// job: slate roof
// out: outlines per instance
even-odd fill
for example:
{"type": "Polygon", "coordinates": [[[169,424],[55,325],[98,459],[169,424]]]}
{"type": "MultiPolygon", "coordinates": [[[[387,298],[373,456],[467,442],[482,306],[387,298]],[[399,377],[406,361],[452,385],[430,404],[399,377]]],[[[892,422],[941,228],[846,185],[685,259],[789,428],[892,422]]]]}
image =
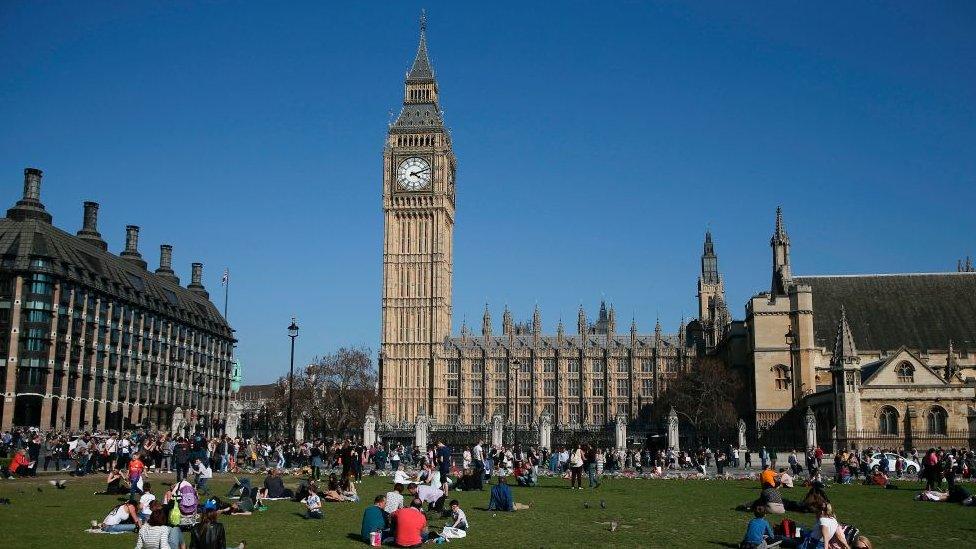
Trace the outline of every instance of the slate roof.
{"type": "Polygon", "coordinates": [[[410,131],[443,129],[444,125],[442,113],[438,105],[434,103],[423,103],[417,104],[413,103],[404,105],[398,117],[392,127],[395,129],[410,131]]]}
{"type": "Polygon", "coordinates": [[[832,350],[843,305],[857,348],[861,351],[875,351],[894,350],[902,346],[918,350],[946,350],[950,339],[957,345],[976,349],[976,273],[944,273],[816,276],[800,276],[792,278],[794,283],[812,286],[815,337],[817,345],[832,350]]]}
{"type": "Polygon", "coordinates": [[[97,245],[59,229],[42,219],[13,219],[0,217],[0,252],[4,270],[43,272],[64,280],[91,288],[115,298],[218,336],[233,339],[232,330],[219,311],[208,298],[181,286],[174,280],[145,270],[127,260],[101,249],[97,245]],[[47,258],[45,266],[31,266],[31,258],[47,258]]]}

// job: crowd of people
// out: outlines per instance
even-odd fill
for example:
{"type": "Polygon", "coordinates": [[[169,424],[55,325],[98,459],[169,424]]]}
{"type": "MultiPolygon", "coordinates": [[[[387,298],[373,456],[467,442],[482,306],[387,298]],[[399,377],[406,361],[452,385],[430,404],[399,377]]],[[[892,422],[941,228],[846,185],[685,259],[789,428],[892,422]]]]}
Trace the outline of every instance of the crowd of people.
{"type": "MultiPolygon", "coordinates": [[[[223,514],[248,515],[266,509],[269,501],[290,500],[302,505],[306,520],[325,519],[327,505],[361,502],[358,485],[365,474],[390,477],[391,490],[373,495],[363,514],[360,535],[365,543],[406,547],[468,536],[469,518],[451,491],[487,491],[486,509],[496,513],[529,509],[515,500],[510,484],[530,489],[538,484],[540,476],[563,477],[571,490],[592,489],[599,489],[606,475],[623,473],[664,476],[673,473],[704,477],[734,467],[750,475],[753,453],[730,446],[684,451],[645,448],[617,449],[582,443],[554,449],[489,445],[480,440],[471,446],[455,449],[439,441],[424,448],[396,443],[364,446],[348,439],[318,439],[302,442],[209,437],[200,432],[185,437],[139,431],[70,434],[18,430],[0,434],[0,456],[11,459],[3,472],[10,478],[35,476],[39,470],[52,470],[78,476],[105,475],[105,490],[96,493],[119,497],[102,520],[92,520],[90,533],[138,532],[136,547],[225,549],[226,535],[218,517],[223,514]],[[210,493],[209,482],[216,472],[233,475],[234,485],[222,498],[210,493]],[[162,487],[162,474],[175,477],[174,483],[162,487]],[[265,475],[259,486],[251,485],[254,474],[265,475]],[[288,488],[286,478],[298,478],[297,484],[288,488]],[[437,529],[430,518],[445,520],[437,529]]],[[[760,490],[758,498],[739,507],[753,514],[740,545],[745,548],[775,546],[871,548],[871,542],[850,525],[839,522],[827,492],[827,485],[857,482],[891,488],[891,479],[918,477],[926,485],[915,500],[976,505],[976,499],[957,481],[970,478],[976,464],[971,450],[931,449],[926,452],[869,449],[837,452],[833,457],[835,475],[828,479],[821,473],[825,454],[820,448],[787,452],[784,462],[776,452],[763,447],[756,452],[760,490]],[[813,527],[805,528],[784,517],[775,527],[767,517],[790,512],[813,514],[813,527]],[[806,487],[805,497],[795,501],[782,497],[782,488],[806,487]]]]}

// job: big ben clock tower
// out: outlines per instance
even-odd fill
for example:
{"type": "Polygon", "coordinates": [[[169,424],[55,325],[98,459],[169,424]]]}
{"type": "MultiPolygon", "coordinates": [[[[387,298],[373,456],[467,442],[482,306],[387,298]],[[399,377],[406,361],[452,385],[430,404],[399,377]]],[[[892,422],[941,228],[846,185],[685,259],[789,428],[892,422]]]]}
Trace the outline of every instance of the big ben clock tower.
{"type": "Polygon", "coordinates": [[[444,364],[439,355],[451,328],[452,245],[455,210],[455,181],[456,161],[440,107],[438,86],[427,52],[425,15],[421,14],[418,52],[406,77],[402,111],[389,128],[383,155],[383,200],[384,222],[382,317],[380,379],[383,419],[389,421],[413,421],[421,412],[438,419],[444,415],[440,404],[444,399],[444,364]]]}

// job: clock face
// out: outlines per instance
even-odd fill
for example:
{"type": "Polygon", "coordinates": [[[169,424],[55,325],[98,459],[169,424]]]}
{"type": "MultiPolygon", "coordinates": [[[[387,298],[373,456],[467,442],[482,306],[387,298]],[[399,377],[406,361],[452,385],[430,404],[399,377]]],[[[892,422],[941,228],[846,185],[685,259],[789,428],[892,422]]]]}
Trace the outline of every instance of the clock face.
{"type": "Polygon", "coordinates": [[[403,189],[411,191],[421,190],[429,187],[431,180],[431,168],[429,163],[425,159],[417,157],[412,157],[402,161],[397,170],[397,183],[403,189]]]}

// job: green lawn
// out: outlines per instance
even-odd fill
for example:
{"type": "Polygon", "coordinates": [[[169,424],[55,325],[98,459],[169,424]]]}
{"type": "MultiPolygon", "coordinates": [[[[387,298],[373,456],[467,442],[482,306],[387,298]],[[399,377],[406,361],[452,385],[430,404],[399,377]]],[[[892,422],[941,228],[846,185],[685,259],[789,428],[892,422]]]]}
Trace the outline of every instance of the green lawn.
{"type": "MultiPolygon", "coordinates": [[[[751,515],[733,510],[734,506],[757,496],[756,482],[607,479],[598,490],[569,491],[564,482],[545,478],[539,488],[513,488],[516,501],[531,504],[531,510],[514,513],[487,513],[487,492],[455,493],[473,524],[468,538],[450,542],[457,547],[553,547],[570,545],[641,547],[735,547],[751,515]],[[618,520],[621,528],[611,534],[608,522],[618,520]],[[600,508],[600,500],[606,501],[606,510],[600,508]]],[[[115,499],[91,494],[101,487],[102,475],[77,480],[70,478],[67,490],[54,490],[46,477],[34,480],[0,480],[0,498],[10,498],[12,505],[0,505],[0,520],[5,548],[36,547],[133,548],[135,535],[93,535],[82,532],[91,519],[102,519],[115,499]]],[[[919,503],[911,500],[918,484],[904,481],[899,491],[859,486],[833,486],[827,489],[842,522],[855,524],[880,547],[924,547],[938,539],[938,546],[965,545],[976,539],[976,509],[952,504],[919,503]]],[[[230,544],[246,539],[250,548],[329,546],[366,546],[351,538],[358,534],[362,511],[375,494],[388,490],[387,478],[367,478],[359,488],[363,503],[326,504],[326,518],[321,521],[304,521],[299,515],[302,505],[286,501],[269,502],[270,510],[249,516],[223,518],[230,544]]],[[[229,487],[226,477],[213,480],[214,492],[223,495],[229,487]]],[[[811,525],[812,515],[790,514],[800,525],[811,525]]],[[[786,498],[801,499],[804,489],[798,488],[785,491],[786,498]]],[[[431,523],[439,527],[444,521],[436,518],[431,523]]],[[[153,477],[153,484],[162,484],[160,477],[153,477]]]]}

